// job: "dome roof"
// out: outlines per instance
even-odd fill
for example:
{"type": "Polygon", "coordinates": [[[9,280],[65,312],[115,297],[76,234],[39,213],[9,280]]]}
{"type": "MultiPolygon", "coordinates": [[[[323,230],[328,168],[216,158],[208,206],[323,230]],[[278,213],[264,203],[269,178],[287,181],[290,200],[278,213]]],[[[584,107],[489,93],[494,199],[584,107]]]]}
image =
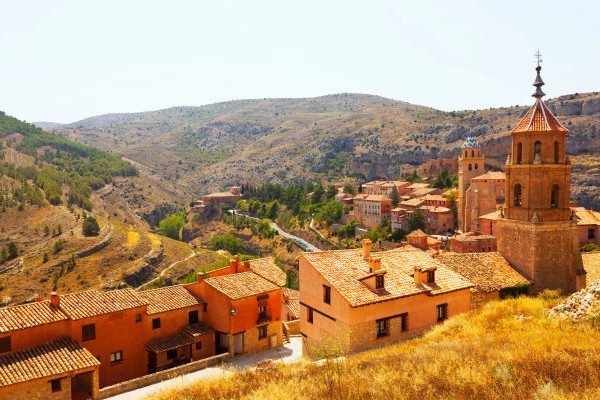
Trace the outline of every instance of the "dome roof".
{"type": "Polygon", "coordinates": [[[479,143],[477,141],[474,136],[470,134],[465,141],[461,147],[462,149],[467,148],[479,148],[481,147],[479,143]]]}

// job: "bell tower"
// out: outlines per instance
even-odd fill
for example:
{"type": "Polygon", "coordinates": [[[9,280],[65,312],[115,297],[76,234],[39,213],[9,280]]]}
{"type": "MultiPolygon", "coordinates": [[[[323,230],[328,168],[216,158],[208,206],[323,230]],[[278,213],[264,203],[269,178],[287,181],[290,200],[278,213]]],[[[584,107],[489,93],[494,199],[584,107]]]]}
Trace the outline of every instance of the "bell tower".
{"type": "Polygon", "coordinates": [[[471,179],[485,173],[484,168],[484,157],[481,153],[481,147],[475,138],[470,134],[464,143],[461,147],[461,152],[458,158],[458,228],[465,233],[469,231],[474,227],[469,226],[470,217],[467,208],[467,191],[470,187],[471,179]]]}
{"type": "Polygon", "coordinates": [[[566,145],[568,130],[558,122],[542,100],[544,94],[541,88],[544,84],[540,75],[541,68],[538,56],[537,74],[533,85],[536,89],[533,95],[535,103],[512,131],[511,151],[505,166],[506,180],[506,203],[498,223],[498,251],[516,268],[525,276],[533,282],[532,291],[536,293],[544,289],[560,289],[567,294],[585,286],[585,274],[579,250],[576,225],[569,207],[571,166],[566,151],[566,145]]]}

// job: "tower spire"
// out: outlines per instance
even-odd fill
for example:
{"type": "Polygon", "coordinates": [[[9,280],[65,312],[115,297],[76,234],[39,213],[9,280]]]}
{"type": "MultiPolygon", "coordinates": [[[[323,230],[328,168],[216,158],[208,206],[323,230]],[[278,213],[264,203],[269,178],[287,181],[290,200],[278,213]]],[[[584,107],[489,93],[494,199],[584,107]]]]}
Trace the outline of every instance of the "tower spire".
{"type": "Polygon", "coordinates": [[[536,58],[537,63],[537,67],[535,69],[537,73],[536,79],[532,85],[536,87],[536,91],[531,95],[537,99],[541,99],[541,97],[545,96],[545,94],[540,87],[544,85],[544,83],[540,75],[541,68],[542,56],[539,50],[539,48],[536,53],[534,55],[536,58]]]}

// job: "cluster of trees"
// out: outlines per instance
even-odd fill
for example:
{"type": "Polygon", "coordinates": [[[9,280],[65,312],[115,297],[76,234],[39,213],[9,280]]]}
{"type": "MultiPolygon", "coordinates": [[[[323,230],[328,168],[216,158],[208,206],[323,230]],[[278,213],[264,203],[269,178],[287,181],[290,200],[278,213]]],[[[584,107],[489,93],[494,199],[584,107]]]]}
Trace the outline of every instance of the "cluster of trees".
{"type": "Polygon", "coordinates": [[[231,233],[228,233],[224,235],[216,235],[211,238],[209,242],[209,247],[213,250],[223,250],[227,251],[232,254],[238,254],[242,248],[242,241],[231,233]]]}
{"type": "Polygon", "coordinates": [[[179,240],[181,239],[181,234],[180,236],[181,229],[185,224],[185,217],[183,211],[173,214],[168,215],[160,221],[157,228],[157,232],[162,235],[168,237],[172,239],[179,240]]]}
{"type": "Polygon", "coordinates": [[[99,224],[95,218],[91,216],[87,216],[83,221],[82,225],[82,229],[84,236],[95,236],[99,235],[100,229],[100,228],[99,224]]]}
{"type": "Polygon", "coordinates": [[[269,219],[265,219],[257,220],[247,217],[243,215],[234,216],[230,215],[226,215],[223,221],[231,225],[237,230],[242,230],[246,228],[250,229],[254,235],[260,238],[273,238],[277,233],[276,229],[271,228],[269,219]]]}
{"type": "Polygon", "coordinates": [[[38,188],[44,190],[47,200],[52,204],[57,205],[62,202],[63,193],[62,189],[65,184],[68,188],[67,198],[68,204],[75,204],[87,210],[91,210],[92,206],[89,197],[93,191],[112,181],[115,176],[135,176],[138,172],[135,167],[117,156],[46,132],[30,124],[18,120],[0,112],[0,138],[16,132],[20,133],[24,136],[16,147],[18,151],[31,155],[34,159],[36,166],[20,168],[8,165],[4,166],[2,172],[21,182],[21,186],[27,193],[18,194],[22,205],[25,201],[31,204],[41,204],[40,197],[33,189],[29,190],[23,185],[22,181],[33,181],[38,188]],[[40,154],[40,148],[45,148],[44,152],[40,154]]]}
{"type": "Polygon", "coordinates": [[[17,257],[19,253],[19,251],[18,247],[16,243],[12,241],[11,241],[6,244],[0,249],[0,263],[11,260],[17,257]]]}

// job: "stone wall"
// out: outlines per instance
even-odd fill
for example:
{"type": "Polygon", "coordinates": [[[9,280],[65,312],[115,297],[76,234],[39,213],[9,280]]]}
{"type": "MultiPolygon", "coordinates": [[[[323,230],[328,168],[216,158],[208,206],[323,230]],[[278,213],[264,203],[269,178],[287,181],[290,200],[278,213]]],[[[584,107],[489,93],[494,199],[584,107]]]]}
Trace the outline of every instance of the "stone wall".
{"type": "Polygon", "coordinates": [[[499,291],[498,290],[486,293],[484,292],[473,292],[471,299],[471,308],[474,310],[483,307],[487,303],[491,301],[499,300],[499,291]]]}
{"type": "Polygon", "coordinates": [[[21,384],[5,386],[0,389],[0,400],[33,399],[71,400],[71,378],[61,379],[61,390],[53,393],[51,391],[51,385],[48,378],[25,382],[21,384]]]}
{"type": "Polygon", "coordinates": [[[253,352],[261,350],[265,350],[271,348],[271,337],[276,336],[276,347],[282,346],[282,321],[275,321],[268,324],[267,329],[267,334],[266,338],[258,339],[258,329],[255,328],[247,330],[244,335],[244,352],[253,352]]]}
{"type": "Polygon", "coordinates": [[[100,389],[99,399],[103,399],[136,389],[176,377],[180,376],[184,374],[196,371],[225,362],[229,359],[229,355],[227,353],[219,355],[193,362],[177,367],[144,376],[100,389]]]}

